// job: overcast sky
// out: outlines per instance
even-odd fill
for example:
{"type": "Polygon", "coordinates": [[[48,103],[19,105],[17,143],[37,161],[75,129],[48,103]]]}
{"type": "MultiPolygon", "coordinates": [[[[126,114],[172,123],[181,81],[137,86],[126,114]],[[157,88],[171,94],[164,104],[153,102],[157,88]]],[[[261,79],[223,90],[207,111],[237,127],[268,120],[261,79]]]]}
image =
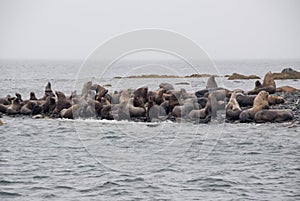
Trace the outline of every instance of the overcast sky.
{"type": "Polygon", "coordinates": [[[110,0],[104,1],[72,0],[50,0],[46,1],[40,0],[0,0],[0,59],[84,59],[100,44],[116,35],[133,30],[147,28],[161,28],[177,32],[191,39],[207,51],[214,60],[231,59],[281,59],[300,58],[300,1],[296,0],[218,0],[209,0],[205,1],[193,0],[150,0],[146,1],[140,0],[110,0]]]}

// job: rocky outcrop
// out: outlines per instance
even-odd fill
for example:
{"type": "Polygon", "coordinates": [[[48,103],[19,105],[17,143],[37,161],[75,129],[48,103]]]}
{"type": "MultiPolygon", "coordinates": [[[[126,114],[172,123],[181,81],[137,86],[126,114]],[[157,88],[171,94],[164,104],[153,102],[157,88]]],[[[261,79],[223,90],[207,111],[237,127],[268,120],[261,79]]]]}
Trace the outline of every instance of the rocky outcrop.
{"type": "Polygon", "coordinates": [[[300,72],[297,71],[291,68],[286,68],[282,70],[281,73],[273,73],[273,79],[300,79],[300,72]]]}
{"type": "Polygon", "coordinates": [[[245,79],[260,79],[260,77],[255,75],[250,75],[248,76],[236,73],[231,74],[233,75],[228,75],[224,77],[228,77],[228,80],[245,79]]]}

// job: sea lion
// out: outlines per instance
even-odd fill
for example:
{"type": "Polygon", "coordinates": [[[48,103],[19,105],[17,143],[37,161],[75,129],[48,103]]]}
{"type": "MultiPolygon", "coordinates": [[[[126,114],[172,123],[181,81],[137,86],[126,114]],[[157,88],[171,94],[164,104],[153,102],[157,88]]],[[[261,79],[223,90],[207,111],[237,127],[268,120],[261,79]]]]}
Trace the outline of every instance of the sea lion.
{"type": "Polygon", "coordinates": [[[209,90],[207,89],[202,89],[204,90],[199,90],[195,92],[195,96],[198,98],[204,97],[206,93],[207,95],[209,92],[209,90]]]}
{"type": "Polygon", "coordinates": [[[283,87],[278,87],[276,88],[276,92],[295,92],[300,91],[300,90],[290,86],[281,86],[283,87]]]}
{"type": "Polygon", "coordinates": [[[236,92],[233,92],[231,95],[230,99],[228,103],[225,108],[226,112],[226,118],[229,120],[238,120],[239,118],[239,116],[242,111],[242,110],[239,105],[238,101],[236,99],[236,92]]]}
{"type": "Polygon", "coordinates": [[[276,91],[276,85],[271,72],[269,70],[269,72],[265,74],[263,82],[263,84],[262,84],[257,80],[255,83],[255,88],[247,93],[250,95],[257,94],[261,91],[265,91],[269,93],[270,94],[274,94],[276,91]]]}
{"type": "Polygon", "coordinates": [[[217,110],[220,110],[225,109],[225,101],[228,91],[229,90],[221,89],[219,90],[213,91],[209,94],[208,99],[209,99],[209,103],[211,111],[211,115],[212,117],[216,117],[217,115],[217,110]]]}
{"type": "Polygon", "coordinates": [[[21,107],[20,112],[21,114],[26,115],[31,115],[35,106],[37,106],[37,103],[33,101],[28,101],[25,105],[21,107]]]}
{"type": "Polygon", "coordinates": [[[199,109],[199,107],[196,103],[194,99],[186,99],[182,105],[177,105],[173,108],[172,113],[173,116],[175,117],[179,117],[184,118],[189,115],[190,112],[194,109],[199,109]]]}
{"type": "Polygon", "coordinates": [[[46,114],[50,114],[48,115],[52,114],[52,113],[56,106],[56,101],[54,97],[52,96],[47,96],[44,103],[42,105],[42,109],[43,109],[42,113],[46,114]]]}
{"type": "Polygon", "coordinates": [[[109,93],[110,99],[109,99],[112,105],[113,104],[119,104],[120,102],[120,98],[121,94],[116,91],[112,92],[114,93],[109,93]]]}
{"type": "Polygon", "coordinates": [[[103,97],[107,94],[108,90],[103,87],[102,86],[98,84],[95,84],[90,87],[91,90],[95,90],[96,92],[95,99],[99,101],[100,102],[102,97],[103,97]]]}
{"type": "Polygon", "coordinates": [[[16,97],[18,98],[14,98],[11,105],[7,107],[7,109],[6,113],[9,115],[15,115],[20,113],[21,105],[19,97],[21,96],[16,97]]]}
{"type": "Polygon", "coordinates": [[[77,118],[81,115],[78,114],[80,114],[79,110],[83,108],[78,104],[75,104],[70,107],[66,109],[62,109],[60,113],[60,115],[62,118],[73,119],[77,118]]]}
{"type": "MultiPolygon", "coordinates": [[[[236,94],[236,99],[238,102],[240,106],[245,107],[249,106],[253,106],[253,102],[256,96],[257,95],[246,95],[239,93],[236,94]]],[[[269,95],[268,98],[269,105],[272,105],[284,103],[285,101],[283,97],[273,95],[269,95]]]]}
{"type": "Polygon", "coordinates": [[[166,91],[165,89],[161,88],[156,92],[154,93],[153,97],[153,101],[158,105],[159,105],[165,101],[163,97],[163,95],[166,91]]]}
{"type": "Polygon", "coordinates": [[[103,106],[103,107],[100,112],[100,115],[101,119],[113,120],[115,119],[113,114],[112,111],[112,107],[114,106],[110,105],[107,105],[103,106]]]}
{"type": "Polygon", "coordinates": [[[48,81],[45,87],[44,96],[38,100],[46,100],[46,99],[48,96],[53,97],[55,97],[55,95],[52,90],[51,87],[51,83],[49,82],[48,81]]]}
{"type": "Polygon", "coordinates": [[[269,95],[268,97],[268,101],[269,105],[282,104],[286,101],[285,100],[283,97],[273,95],[269,95]]]}
{"type": "Polygon", "coordinates": [[[129,114],[131,118],[136,118],[145,117],[146,115],[146,109],[143,107],[135,107],[133,104],[133,102],[134,98],[130,98],[125,108],[126,111],[129,111],[129,114]]]}
{"type": "Polygon", "coordinates": [[[218,88],[218,86],[215,80],[215,75],[213,75],[209,77],[206,84],[206,89],[211,89],[218,88]]]}
{"type": "Polygon", "coordinates": [[[7,97],[1,98],[0,99],[0,104],[6,105],[10,105],[12,102],[12,97],[9,95],[5,96],[7,97]]]}
{"type": "Polygon", "coordinates": [[[199,107],[200,109],[205,107],[207,103],[207,101],[208,99],[203,97],[202,98],[198,98],[197,101],[199,105],[199,107]]]}
{"type": "Polygon", "coordinates": [[[128,102],[131,96],[131,94],[132,90],[130,89],[124,89],[123,91],[122,89],[119,100],[120,103],[124,102],[128,102]]]}
{"type": "Polygon", "coordinates": [[[2,104],[0,104],[0,113],[6,114],[7,113],[7,109],[9,106],[2,104]]]}
{"type": "Polygon", "coordinates": [[[160,120],[163,118],[165,119],[166,114],[167,116],[165,109],[161,106],[157,104],[156,103],[154,100],[155,95],[149,95],[152,92],[149,92],[148,95],[148,104],[146,116],[147,116],[147,121],[150,122],[160,120]]]}
{"type": "Polygon", "coordinates": [[[81,94],[81,96],[85,96],[87,94],[90,89],[92,85],[92,81],[87,81],[89,82],[84,83],[81,94]]]}
{"type": "Polygon", "coordinates": [[[174,88],[172,84],[168,83],[161,83],[159,86],[159,88],[161,88],[167,91],[174,90],[174,88]]]}
{"type": "Polygon", "coordinates": [[[293,119],[293,114],[292,110],[282,110],[274,109],[271,109],[267,110],[261,110],[256,113],[254,117],[255,122],[257,123],[274,122],[281,122],[288,121],[293,119]]]}
{"type": "Polygon", "coordinates": [[[56,106],[53,112],[53,114],[58,115],[59,115],[62,109],[67,109],[72,106],[70,102],[67,99],[64,93],[59,91],[56,91],[55,93],[57,97],[56,106]]]}
{"type": "Polygon", "coordinates": [[[133,103],[135,107],[140,107],[147,102],[148,88],[149,87],[141,87],[139,88],[133,92],[134,101],[133,103]]]}
{"type": "Polygon", "coordinates": [[[257,95],[247,95],[240,93],[236,93],[236,99],[238,103],[241,107],[253,106],[253,102],[256,96],[257,95]]]}
{"type": "Polygon", "coordinates": [[[38,100],[36,97],[34,92],[30,92],[30,96],[29,100],[38,100]]]}
{"type": "Polygon", "coordinates": [[[255,98],[253,103],[253,107],[249,109],[245,110],[241,112],[239,118],[241,123],[242,122],[247,122],[252,121],[257,111],[264,109],[268,109],[269,108],[268,97],[269,93],[265,91],[260,91],[256,97],[255,98]]]}

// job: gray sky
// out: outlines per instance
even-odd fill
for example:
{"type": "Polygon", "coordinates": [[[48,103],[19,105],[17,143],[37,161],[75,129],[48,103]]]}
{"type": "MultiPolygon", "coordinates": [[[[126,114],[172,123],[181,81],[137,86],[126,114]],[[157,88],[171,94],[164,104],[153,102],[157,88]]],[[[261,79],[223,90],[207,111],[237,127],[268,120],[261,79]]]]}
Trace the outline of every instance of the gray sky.
{"type": "Polygon", "coordinates": [[[46,1],[38,0],[0,0],[0,59],[84,59],[100,44],[116,35],[133,30],[147,28],[160,28],[170,30],[182,34],[191,39],[207,51],[214,60],[231,59],[300,59],[300,0],[211,0],[204,1],[194,0],[151,0],[147,1],[137,0],[117,0],[98,1],[76,0],[50,0],[46,1]]]}

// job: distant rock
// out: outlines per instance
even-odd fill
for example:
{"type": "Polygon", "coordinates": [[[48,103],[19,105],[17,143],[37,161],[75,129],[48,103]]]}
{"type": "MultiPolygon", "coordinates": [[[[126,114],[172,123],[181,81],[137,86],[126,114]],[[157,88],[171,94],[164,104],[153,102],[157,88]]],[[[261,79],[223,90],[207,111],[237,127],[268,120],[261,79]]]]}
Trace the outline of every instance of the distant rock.
{"type": "Polygon", "coordinates": [[[260,79],[260,77],[255,75],[250,75],[248,76],[236,73],[233,73],[233,74],[229,76],[227,74],[228,80],[245,79],[260,79]]]}
{"type": "Polygon", "coordinates": [[[1,125],[2,127],[3,123],[0,119],[0,127],[1,125]]]}
{"type": "Polygon", "coordinates": [[[300,72],[297,71],[291,68],[286,68],[282,70],[281,73],[273,73],[273,79],[300,79],[300,72]]]}

